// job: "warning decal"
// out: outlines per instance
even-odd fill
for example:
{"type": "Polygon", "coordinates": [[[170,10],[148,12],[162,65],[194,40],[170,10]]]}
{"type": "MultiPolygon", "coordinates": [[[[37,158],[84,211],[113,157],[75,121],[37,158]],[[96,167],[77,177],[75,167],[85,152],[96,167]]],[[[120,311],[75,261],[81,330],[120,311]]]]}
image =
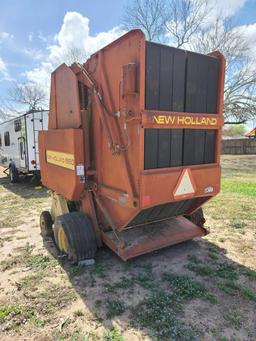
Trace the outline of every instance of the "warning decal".
{"type": "Polygon", "coordinates": [[[195,193],[196,187],[193,179],[191,170],[188,168],[187,168],[183,170],[175,187],[173,194],[175,199],[180,199],[190,197],[195,193]]]}

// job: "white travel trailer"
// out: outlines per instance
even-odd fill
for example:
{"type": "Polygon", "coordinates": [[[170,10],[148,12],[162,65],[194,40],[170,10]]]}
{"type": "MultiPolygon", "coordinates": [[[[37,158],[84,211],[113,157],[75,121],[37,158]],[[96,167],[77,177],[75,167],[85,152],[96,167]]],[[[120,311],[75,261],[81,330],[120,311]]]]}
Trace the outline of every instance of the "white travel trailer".
{"type": "Polygon", "coordinates": [[[4,166],[9,172],[11,182],[17,182],[18,180],[19,174],[39,174],[40,169],[39,160],[38,137],[38,131],[48,129],[48,111],[31,111],[23,115],[0,124],[0,165],[4,166]]]}

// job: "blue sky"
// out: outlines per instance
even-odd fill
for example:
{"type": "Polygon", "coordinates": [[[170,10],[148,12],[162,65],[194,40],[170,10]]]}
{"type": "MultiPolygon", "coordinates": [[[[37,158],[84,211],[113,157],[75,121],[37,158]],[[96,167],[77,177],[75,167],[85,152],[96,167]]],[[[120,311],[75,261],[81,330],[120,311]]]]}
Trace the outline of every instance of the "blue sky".
{"type": "Polygon", "coordinates": [[[68,12],[77,12],[89,18],[90,35],[95,35],[100,32],[105,32],[120,24],[122,16],[122,10],[126,0],[120,0],[53,0],[35,1],[29,0],[0,0],[0,57],[4,63],[8,72],[8,78],[0,80],[0,97],[5,96],[8,88],[10,87],[13,80],[26,81],[26,78],[23,73],[37,66],[40,67],[42,54],[47,54],[46,49],[48,45],[54,44],[54,37],[59,32],[62,25],[64,16],[68,12]]]}
{"type": "MultiPolygon", "coordinates": [[[[130,0],[28,0],[0,0],[0,99],[6,97],[9,89],[14,81],[21,82],[34,81],[47,88],[51,71],[64,60],[65,52],[72,43],[76,47],[82,46],[88,55],[113,40],[123,33],[120,26],[122,18],[123,8],[130,0]]],[[[243,26],[243,30],[247,35],[252,47],[252,51],[256,52],[256,0],[208,0],[213,2],[216,11],[220,9],[227,17],[231,17],[236,26],[243,26]]]]}

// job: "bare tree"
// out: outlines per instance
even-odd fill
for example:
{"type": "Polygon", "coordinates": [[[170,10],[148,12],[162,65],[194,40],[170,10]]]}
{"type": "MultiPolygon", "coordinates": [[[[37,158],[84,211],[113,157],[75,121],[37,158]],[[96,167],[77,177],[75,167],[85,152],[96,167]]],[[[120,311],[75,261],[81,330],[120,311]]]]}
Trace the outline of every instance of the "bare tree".
{"type": "Polygon", "coordinates": [[[21,114],[22,112],[18,110],[13,105],[8,99],[0,98],[0,122],[3,121],[11,119],[21,114]]]}
{"type": "Polygon", "coordinates": [[[70,46],[68,50],[67,49],[63,56],[63,60],[68,64],[66,65],[71,65],[76,62],[80,63],[84,63],[87,57],[85,52],[84,49],[73,46],[70,46]]]}
{"type": "Polygon", "coordinates": [[[163,36],[165,30],[166,14],[166,1],[162,0],[134,0],[132,4],[130,4],[125,8],[123,20],[123,24],[125,29],[139,28],[143,30],[146,35],[147,39],[151,41],[159,41],[163,36]]]}
{"type": "Polygon", "coordinates": [[[213,51],[218,50],[223,53],[227,61],[224,100],[224,115],[226,124],[238,124],[243,123],[256,116],[256,60],[252,60],[249,51],[248,45],[239,30],[234,26],[230,20],[224,20],[221,14],[217,15],[215,9],[211,8],[207,0],[170,0],[170,2],[157,0],[134,0],[131,6],[125,9],[125,19],[126,27],[137,27],[142,29],[146,35],[147,39],[155,41],[159,40],[163,41],[168,38],[169,42],[174,46],[181,47],[206,54],[213,51]],[[154,18],[151,13],[155,13],[154,18]]]}
{"type": "Polygon", "coordinates": [[[208,2],[205,0],[172,0],[169,5],[167,19],[165,23],[166,30],[170,37],[173,45],[179,48],[184,45],[189,43],[194,34],[206,23],[208,14],[209,13],[208,2]]]}
{"type": "Polygon", "coordinates": [[[248,57],[244,60],[239,63],[240,69],[234,70],[232,74],[228,69],[226,80],[224,96],[225,112],[225,124],[237,124],[244,123],[248,120],[252,119],[256,117],[256,70],[255,72],[256,59],[254,62],[248,61],[248,57]]]}
{"type": "Polygon", "coordinates": [[[46,106],[47,96],[47,95],[44,89],[38,85],[33,83],[15,83],[11,89],[9,91],[9,100],[15,103],[20,104],[26,106],[27,111],[28,110],[38,110],[43,108],[46,106]]]}
{"type": "Polygon", "coordinates": [[[221,51],[224,55],[226,59],[226,77],[224,95],[225,117],[225,124],[237,124],[244,123],[248,120],[256,116],[256,69],[255,71],[256,60],[253,60],[248,56],[250,52],[242,34],[233,26],[231,20],[217,20],[211,27],[206,30],[201,30],[190,40],[190,49],[206,54],[212,51],[217,50],[221,51]]]}

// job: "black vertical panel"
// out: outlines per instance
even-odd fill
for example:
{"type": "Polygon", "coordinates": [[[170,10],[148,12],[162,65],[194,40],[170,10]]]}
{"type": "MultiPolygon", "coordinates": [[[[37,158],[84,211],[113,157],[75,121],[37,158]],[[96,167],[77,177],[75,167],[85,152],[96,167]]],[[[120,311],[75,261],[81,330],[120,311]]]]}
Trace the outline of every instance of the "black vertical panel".
{"type": "Polygon", "coordinates": [[[181,166],[182,164],[183,143],[183,129],[172,129],[171,136],[171,147],[170,162],[170,166],[172,167],[177,166],[181,166]]]}
{"type": "Polygon", "coordinates": [[[201,55],[190,52],[187,52],[187,72],[186,95],[186,103],[185,108],[187,112],[196,113],[205,113],[207,109],[207,95],[208,73],[208,56],[201,55]]]}
{"type": "Polygon", "coordinates": [[[146,42],[146,68],[145,73],[146,79],[145,90],[145,108],[151,110],[161,110],[186,112],[216,113],[218,86],[219,62],[217,58],[210,56],[190,52],[154,43],[146,42]]]}
{"type": "Polygon", "coordinates": [[[195,55],[197,70],[196,81],[196,105],[194,109],[194,112],[202,113],[206,113],[207,107],[207,94],[208,74],[208,61],[209,57],[208,56],[200,55],[196,54],[198,55],[195,55]]]}
{"type": "Polygon", "coordinates": [[[188,58],[187,59],[187,64],[186,85],[186,92],[185,107],[185,111],[188,112],[195,112],[194,110],[196,106],[197,87],[197,83],[196,79],[197,75],[197,66],[196,59],[194,54],[189,54],[188,58]]]}
{"type": "Polygon", "coordinates": [[[145,169],[149,169],[158,168],[157,164],[158,160],[158,129],[145,129],[144,144],[145,144],[144,153],[144,163],[145,169]]]}
{"type": "Polygon", "coordinates": [[[206,130],[205,133],[205,146],[204,159],[204,163],[211,163],[215,162],[215,130],[206,130]]]}
{"type": "Polygon", "coordinates": [[[195,129],[145,129],[145,169],[163,168],[167,167],[184,166],[198,164],[212,163],[215,162],[215,146],[216,136],[215,130],[195,129]]]}
{"type": "Polygon", "coordinates": [[[218,84],[219,66],[219,62],[217,58],[212,57],[208,57],[208,72],[207,93],[207,108],[206,112],[209,113],[216,113],[217,109],[217,102],[218,84]]]}
{"type": "Polygon", "coordinates": [[[159,45],[153,43],[147,42],[146,47],[146,103],[146,108],[152,110],[157,109],[155,110],[159,109],[159,88],[160,66],[160,62],[161,50],[159,45]]]}
{"type": "Polygon", "coordinates": [[[205,130],[193,130],[195,143],[194,158],[194,164],[202,164],[204,163],[204,159],[205,141],[205,130]]]}
{"type": "Polygon", "coordinates": [[[171,129],[159,129],[158,136],[158,168],[160,168],[169,167],[170,163],[170,152],[171,142],[170,144],[171,138],[171,129]]]}
{"type": "Polygon", "coordinates": [[[183,165],[191,165],[195,164],[195,159],[194,155],[195,147],[195,135],[193,129],[184,129],[184,137],[183,160],[183,165]]]}
{"type": "Polygon", "coordinates": [[[175,49],[168,47],[162,46],[161,48],[160,65],[160,71],[159,88],[160,86],[159,93],[159,110],[163,110],[170,111],[172,106],[172,94],[173,66],[173,57],[175,49]]]}
{"type": "Polygon", "coordinates": [[[184,112],[185,108],[184,106],[185,88],[185,74],[186,56],[186,52],[182,50],[176,49],[175,50],[175,51],[173,63],[173,101],[171,110],[179,112],[184,112]]]}

